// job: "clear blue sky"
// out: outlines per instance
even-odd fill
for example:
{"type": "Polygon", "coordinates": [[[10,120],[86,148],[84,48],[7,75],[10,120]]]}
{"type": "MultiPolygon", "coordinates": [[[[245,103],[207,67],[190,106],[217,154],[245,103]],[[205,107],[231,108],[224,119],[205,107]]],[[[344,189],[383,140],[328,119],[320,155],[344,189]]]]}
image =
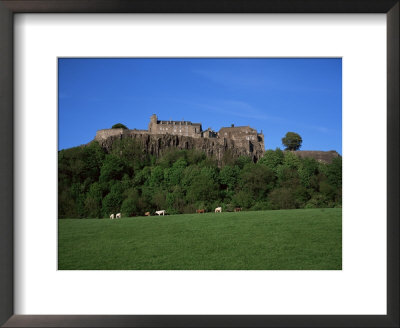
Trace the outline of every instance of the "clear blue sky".
{"type": "Polygon", "coordinates": [[[154,113],[162,120],[185,120],[202,123],[203,129],[210,127],[216,131],[233,123],[237,126],[248,125],[264,133],[266,149],[282,148],[281,139],[289,130],[298,133],[303,137],[302,150],[335,150],[342,154],[342,59],[327,58],[323,59],[209,59],[205,58],[191,59],[149,59],[121,58],[83,59],[63,58],[58,61],[59,101],[59,150],[87,143],[93,139],[97,130],[109,128],[116,123],[124,123],[128,128],[147,129],[150,117],[154,113]]]}

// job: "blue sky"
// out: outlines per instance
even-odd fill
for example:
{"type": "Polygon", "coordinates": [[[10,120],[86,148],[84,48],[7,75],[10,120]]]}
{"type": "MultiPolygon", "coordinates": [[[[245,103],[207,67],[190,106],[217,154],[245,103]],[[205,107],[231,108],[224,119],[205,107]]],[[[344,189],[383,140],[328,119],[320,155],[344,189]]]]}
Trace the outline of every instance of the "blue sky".
{"type": "Polygon", "coordinates": [[[226,59],[193,58],[159,59],[120,58],[116,59],[104,58],[94,59],[60,58],[58,63],[59,111],[59,150],[87,143],[93,139],[97,130],[109,128],[116,123],[124,123],[128,128],[147,129],[150,117],[154,113],[162,120],[185,120],[202,123],[203,129],[210,127],[216,131],[233,123],[237,126],[248,125],[264,133],[266,149],[282,148],[281,139],[289,131],[299,133],[303,139],[302,150],[335,150],[342,154],[342,59],[331,58],[309,59],[238,58],[226,59]]]}

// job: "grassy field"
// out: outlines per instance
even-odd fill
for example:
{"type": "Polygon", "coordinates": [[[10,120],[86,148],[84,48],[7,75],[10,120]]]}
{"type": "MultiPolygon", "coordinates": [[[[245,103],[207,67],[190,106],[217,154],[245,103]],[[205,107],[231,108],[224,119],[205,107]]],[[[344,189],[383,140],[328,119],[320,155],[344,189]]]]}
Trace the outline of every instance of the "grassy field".
{"type": "Polygon", "coordinates": [[[342,266],[342,226],[341,209],[309,209],[228,213],[213,213],[182,215],[170,215],[163,217],[144,217],[124,218],[116,220],[104,219],[63,219],[58,221],[58,265],[60,270],[217,270],[299,270],[303,269],[332,270],[340,270],[342,266]]]}

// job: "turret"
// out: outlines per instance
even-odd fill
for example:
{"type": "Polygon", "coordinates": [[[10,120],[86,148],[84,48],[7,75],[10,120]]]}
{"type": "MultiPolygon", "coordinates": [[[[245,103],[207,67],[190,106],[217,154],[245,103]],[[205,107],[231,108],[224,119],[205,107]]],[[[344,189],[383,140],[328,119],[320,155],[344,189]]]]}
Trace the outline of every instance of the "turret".
{"type": "Polygon", "coordinates": [[[155,114],[153,114],[150,119],[150,122],[148,128],[149,133],[156,132],[156,127],[155,127],[157,124],[157,115],[155,114]]]}

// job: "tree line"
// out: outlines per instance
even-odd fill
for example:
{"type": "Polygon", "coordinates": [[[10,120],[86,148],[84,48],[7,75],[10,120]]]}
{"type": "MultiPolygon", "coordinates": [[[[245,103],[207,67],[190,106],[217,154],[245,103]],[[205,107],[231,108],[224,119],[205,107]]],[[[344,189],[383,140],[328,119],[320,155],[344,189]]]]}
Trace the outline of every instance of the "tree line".
{"type": "Polygon", "coordinates": [[[335,207],[341,207],[342,197],[342,164],[341,157],[335,158],[331,164],[324,164],[310,158],[300,158],[290,151],[268,150],[256,164],[246,155],[235,159],[230,152],[226,151],[220,163],[198,150],[171,150],[161,157],[157,158],[143,152],[141,146],[133,139],[122,139],[114,142],[111,151],[107,152],[95,141],[88,145],[62,150],[58,152],[58,218],[99,218],[108,217],[112,213],[121,212],[123,216],[133,216],[164,209],[170,214],[195,213],[197,208],[211,211],[220,206],[225,211],[233,211],[237,206],[246,210],[262,210],[335,207]]]}

